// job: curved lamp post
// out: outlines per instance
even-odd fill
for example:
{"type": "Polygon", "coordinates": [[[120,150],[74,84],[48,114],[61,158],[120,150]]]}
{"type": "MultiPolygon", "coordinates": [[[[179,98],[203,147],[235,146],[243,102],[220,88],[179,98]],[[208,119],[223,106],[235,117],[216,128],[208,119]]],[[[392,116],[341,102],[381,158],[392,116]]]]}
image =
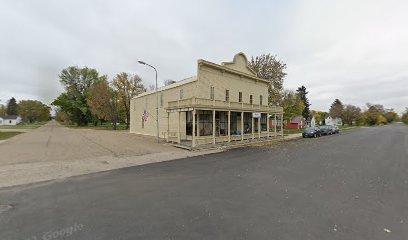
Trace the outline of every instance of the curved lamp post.
{"type": "Polygon", "coordinates": [[[159,137],[159,115],[158,106],[159,98],[158,91],[157,76],[157,72],[156,68],[143,61],[138,61],[139,64],[145,65],[150,67],[154,69],[155,71],[155,81],[156,87],[155,85],[156,97],[156,118],[157,136],[157,140],[158,144],[160,142],[159,137]]]}

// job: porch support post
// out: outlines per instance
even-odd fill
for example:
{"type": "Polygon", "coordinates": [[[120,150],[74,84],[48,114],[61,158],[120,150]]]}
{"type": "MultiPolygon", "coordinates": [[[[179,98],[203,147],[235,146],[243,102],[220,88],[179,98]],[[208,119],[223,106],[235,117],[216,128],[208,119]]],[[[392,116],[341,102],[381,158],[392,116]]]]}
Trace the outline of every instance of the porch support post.
{"type": "MultiPolygon", "coordinates": [[[[251,116],[251,127],[252,139],[254,139],[254,120],[253,116],[251,116]]],[[[250,114],[252,115],[252,113],[250,114]]]]}
{"type": "Polygon", "coordinates": [[[170,112],[167,112],[167,117],[168,115],[167,120],[167,142],[169,142],[169,138],[170,128],[170,121],[169,120],[170,116],[170,112]]]}
{"type": "Polygon", "coordinates": [[[212,126],[213,134],[213,143],[214,145],[216,141],[215,140],[215,128],[216,130],[215,125],[215,110],[213,110],[212,113],[212,118],[213,122],[212,126]]]}
{"type": "Polygon", "coordinates": [[[262,114],[260,118],[258,118],[258,138],[261,138],[261,122],[260,124],[262,116],[262,114]]]}
{"type": "Polygon", "coordinates": [[[267,136],[268,140],[270,136],[269,130],[270,132],[270,125],[269,127],[270,121],[269,116],[269,112],[266,113],[267,125],[267,136]]]}
{"type": "Polygon", "coordinates": [[[197,137],[200,137],[200,129],[199,126],[200,128],[199,122],[200,124],[200,119],[199,110],[196,111],[197,115],[197,137]]]}
{"type": "Polygon", "coordinates": [[[281,115],[281,136],[283,137],[284,136],[283,127],[283,112],[281,115]]]}
{"type": "Polygon", "coordinates": [[[241,140],[244,140],[244,112],[241,112],[241,140]]]}
{"type": "Polygon", "coordinates": [[[231,111],[228,111],[228,142],[232,141],[231,140],[231,132],[230,134],[231,128],[230,124],[231,122],[231,111]]]}
{"type": "Polygon", "coordinates": [[[181,116],[181,111],[179,111],[178,114],[179,114],[178,123],[178,140],[177,140],[180,145],[181,142],[181,135],[180,130],[181,116]]]}
{"type": "Polygon", "coordinates": [[[193,121],[192,126],[192,147],[195,147],[195,136],[196,124],[195,113],[196,115],[196,111],[195,108],[192,112],[193,121]]]}
{"type": "Polygon", "coordinates": [[[276,139],[277,135],[277,120],[276,113],[274,113],[274,136],[276,139]]]}

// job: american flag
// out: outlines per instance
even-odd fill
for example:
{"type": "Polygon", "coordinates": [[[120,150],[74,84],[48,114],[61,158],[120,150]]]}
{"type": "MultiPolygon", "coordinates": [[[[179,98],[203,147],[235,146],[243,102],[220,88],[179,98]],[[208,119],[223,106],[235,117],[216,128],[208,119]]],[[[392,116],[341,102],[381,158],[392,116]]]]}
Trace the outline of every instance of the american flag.
{"type": "Polygon", "coordinates": [[[145,109],[144,112],[142,116],[143,120],[146,121],[147,121],[149,114],[145,109]]]}

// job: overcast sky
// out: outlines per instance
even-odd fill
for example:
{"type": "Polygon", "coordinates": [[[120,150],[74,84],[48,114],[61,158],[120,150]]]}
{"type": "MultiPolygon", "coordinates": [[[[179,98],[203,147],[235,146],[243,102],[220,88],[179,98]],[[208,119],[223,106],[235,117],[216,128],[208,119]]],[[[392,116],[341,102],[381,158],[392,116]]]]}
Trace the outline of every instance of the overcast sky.
{"type": "Polygon", "coordinates": [[[294,89],[304,84],[309,91],[309,98],[314,110],[327,110],[336,97],[345,103],[363,106],[368,102],[381,104],[401,112],[408,106],[408,0],[369,0],[239,1],[189,1],[117,0],[113,1],[45,0],[0,0],[0,98],[3,102],[13,96],[18,99],[38,99],[48,104],[63,91],[57,77],[61,70],[70,65],[94,67],[102,74],[108,74],[110,78],[122,71],[139,74],[148,85],[154,83],[154,71],[136,63],[141,59],[157,67],[160,85],[166,79],[178,80],[195,75],[197,58],[219,63],[230,60],[238,52],[243,52],[249,57],[267,53],[275,54],[287,64],[287,77],[284,84],[285,88],[294,89]]]}

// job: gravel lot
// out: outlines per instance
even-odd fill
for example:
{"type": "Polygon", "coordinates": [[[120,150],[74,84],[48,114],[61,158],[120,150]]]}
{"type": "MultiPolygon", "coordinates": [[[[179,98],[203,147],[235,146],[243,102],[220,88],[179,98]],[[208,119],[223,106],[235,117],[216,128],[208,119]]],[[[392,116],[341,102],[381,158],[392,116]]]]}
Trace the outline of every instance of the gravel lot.
{"type": "Polygon", "coordinates": [[[125,132],[102,130],[72,129],[61,126],[58,122],[52,121],[39,128],[17,136],[7,141],[0,143],[0,187],[16,185],[61,178],[93,172],[103,171],[113,169],[175,159],[203,154],[203,152],[196,152],[192,153],[187,151],[155,143],[155,137],[143,136],[125,132]]]}

